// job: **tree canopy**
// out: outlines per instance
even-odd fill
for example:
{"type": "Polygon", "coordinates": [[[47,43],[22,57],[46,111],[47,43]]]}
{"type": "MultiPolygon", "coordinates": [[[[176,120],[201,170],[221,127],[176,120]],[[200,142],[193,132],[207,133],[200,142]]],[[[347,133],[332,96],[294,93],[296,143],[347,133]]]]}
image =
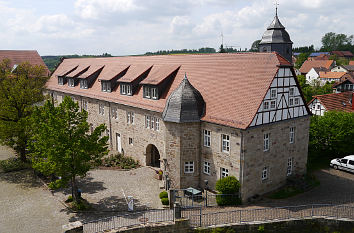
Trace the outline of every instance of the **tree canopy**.
{"type": "Polygon", "coordinates": [[[248,51],[253,52],[258,52],[259,50],[259,44],[261,41],[262,40],[257,40],[253,42],[251,46],[251,49],[248,51]]]}
{"type": "Polygon", "coordinates": [[[322,45],[321,50],[324,51],[346,50],[349,50],[353,52],[354,48],[353,40],[354,36],[352,35],[348,36],[344,34],[337,34],[333,32],[328,32],[330,33],[326,33],[322,38],[322,45]]]}
{"type": "Polygon", "coordinates": [[[32,112],[34,105],[44,100],[43,91],[44,86],[48,78],[46,72],[45,67],[41,66],[33,66],[28,63],[19,64],[15,69],[10,65],[11,61],[7,59],[0,62],[0,143],[12,147],[20,157],[22,161],[26,161],[26,147],[30,134],[28,119],[32,112]]]}
{"type": "Polygon", "coordinates": [[[101,137],[106,128],[104,124],[99,126],[89,135],[89,125],[87,121],[87,111],[79,111],[79,106],[69,97],[65,97],[63,102],[56,108],[51,101],[47,101],[43,107],[36,108],[32,115],[31,119],[33,135],[29,144],[30,148],[32,163],[33,168],[41,172],[46,175],[55,175],[62,178],[55,182],[53,186],[58,187],[64,186],[71,181],[72,195],[75,201],[79,201],[76,182],[76,176],[85,176],[88,171],[93,167],[101,163],[101,158],[108,153],[107,136],[101,137]]]}
{"type": "Polygon", "coordinates": [[[310,54],[311,53],[301,53],[297,58],[295,64],[295,68],[298,68],[299,69],[302,65],[308,58],[310,54]]]}
{"type": "Polygon", "coordinates": [[[328,94],[332,93],[333,91],[332,83],[327,83],[323,85],[320,84],[320,81],[316,80],[315,80],[311,83],[310,84],[306,83],[306,78],[304,75],[301,75],[297,76],[297,78],[298,80],[305,99],[307,103],[312,100],[313,96],[317,95],[328,94]]]}
{"type": "Polygon", "coordinates": [[[324,114],[324,116],[316,116],[316,115],[311,118],[310,130],[309,147],[309,160],[322,159],[331,159],[345,156],[353,153],[354,149],[354,145],[353,141],[354,135],[354,113],[343,112],[329,111],[324,114]]]}

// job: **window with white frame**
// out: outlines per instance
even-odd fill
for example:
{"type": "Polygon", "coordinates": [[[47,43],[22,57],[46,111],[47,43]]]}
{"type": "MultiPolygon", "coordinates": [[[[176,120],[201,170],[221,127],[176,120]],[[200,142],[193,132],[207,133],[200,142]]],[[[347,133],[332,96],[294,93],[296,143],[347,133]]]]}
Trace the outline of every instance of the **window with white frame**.
{"type": "Polygon", "coordinates": [[[120,86],[121,94],[126,95],[127,93],[127,85],[125,84],[121,84],[120,86]]]}
{"type": "Polygon", "coordinates": [[[261,176],[262,180],[266,180],[268,177],[268,167],[263,167],[262,171],[262,175],[261,176]]]}
{"type": "Polygon", "coordinates": [[[145,128],[150,128],[150,116],[145,116],[145,128]]]}
{"type": "Polygon", "coordinates": [[[158,131],[159,131],[160,127],[160,122],[159,118],[155,118],[155,125],[156,123],[155,127],[156,125],[155,130],[158,131]]]}
{"type": "Polygon", "coordinates": [[[144,98],[151,98],[151,91],[150,87],[146,86],[144,86],[143,89],[144,98]]]}
{"type": "Polygon", "coordinates": [[[114,119],[118,119],[118,111],[117,107],[114,107],[114,105],[111,109],[112,118],[114,119]]]}
{"type": "Polygon", "coordinates": [[[126,88],[127,90],[127,95],[132,95],[132,87],[129,83],[126,88]]]}
{"type": "Polygon", "coordinates": [[[151,88],[151,95],[152,99],[157,99],[158,98],[157,89],[158,88],[155,87],[151,88]]]}
{"type": "Polygon", "coordinates": [[[102,92],[111,92],[111,82],[109,81],[101,81],[102,88],[102,92]]]}
{"type": "Polygon", "coordinates": [[[154,130],[155,126],[155,120],[154,119],[156,118],[152,117],[151,118],[151,129],[154,130]]]}
{"type": "Polygon", "coordinates": [[[127,123],[129,124],[133,124],[134,122],[134,112],[131,112],[127,111],[127,123]]]}
{"type": "Polygon", "coordinates": [[[211,167],[209,162],[205,161],[204,163],[203,170],[204,174],[210,175],[210,171],[211,167]]]}
{"type": "Polygon", "coordinates": [[[88,81],[85,79],[81,79],[80,82],[80,88],[83,89],[88,89],[88,81]]]}
{"type": "Polygon", "coordinates": [[[273,99],[277,97],[277,89],[271,89],[271,99],[273,99]]]}
{"type": "Polygon", "coordinates": [[[64,85],[64,77],[58,77],[58,84],[60,85],[64,85]]]}
{"type": "Polygon", "coordinates": [[[184,173],[194,173],[194,161],[187,161],[189,162],[185,162],[184,165],[184,173]]]}
{"type": "Polygon", "coordinates": [[[129,137],[129,145],[133,145],[133,139],[129,137]]]}
{"type": "Polygon", "coordinates": [[[68,86],[70,87],[74,87],[75,85],[75,83],[73,78],[68,78],[68,86]]]}
{"type": "Polygon", "coordinates": [[[293,106],[294,104],[294,98],[289,98],[289,106],[293,106]]]}
{"type": "Polygon", "coordinates": [[[290,143],[294,143],[295,135],[295,127],[290,127],[289,136],[289,141],[290,143]]]}
{"type": "Polygon", "coordinates": [[[276,107],[276,101],[274,100],[270,102],[270,109],[275,109],[276,107]]]}
{"type": "Polygon", "coordinates": [[[204,130],[204,146],[206,147],[210,147],[211,143],[211,131],[207,130],[204,130]]]}
{"type": "Polygon", "coordinates": [[[295,105],[299,105],[299,101],[300,102],[298,97],[294,99],[296,100],[294,101],[295,105]]]}
{"type": "Polygon", "coordinates": [[[269,102],[267,101],[265,101],[263,105],[263,110],[269,110],[269,102]]]}
{"type": "Polygon", "coordinates": [[[289,96],[294,96],[295,92],[295,88],[293,87],[292,86],[289,90],[289,96]]]}
{"type": "Polygon", "coordinates": [[[87,111],[88,105],[88,101],[84,100],[82,100],[82,109],[86,111],[87,111]]]}
{"type": "Polygon", "coordinates": [[[220,168],[220,177],[222,178],[230,176],[229,175],[229,170],[225,168],[220,168]]]}
{"type": "Polygon", "coordinates": [[[100,115],[104,115],[104,104],[101,104],[100,102],[99,107],[99,113],[100,115]]]}
{"type": "Polygon", "coordinates": [[[290,176],[292,174],[293,166],[293,158],[288,158],[287,163],[287,176],[290,176]]]}
{"type": "Polygon", "coordinates": [[[222,134],[221,137],[222,135],[222,152],[224,152],[229,153],[230,149],[230,139],[229,135],[222,134]]]}
{"type": "Polygon", "coordinates": [[[263,149],[264,151],[268,151],[270,147],[270,142],[269,144],[270,141],[269,140],[270,134],[269,133],[265,133],[264,136],[264,145],[263,149]]]}

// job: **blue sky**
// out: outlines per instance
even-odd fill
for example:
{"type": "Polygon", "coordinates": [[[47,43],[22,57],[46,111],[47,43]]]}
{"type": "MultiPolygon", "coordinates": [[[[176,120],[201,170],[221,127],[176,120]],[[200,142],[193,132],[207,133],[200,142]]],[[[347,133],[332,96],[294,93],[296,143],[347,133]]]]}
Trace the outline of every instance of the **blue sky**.
{"type": "MultiPolygon", "coordinates": [[[[115,55],[141,54],[146,52],[167,49],[190,49],[204,47],[210,47],[219,48],[221,41],[221,31],[224,35],[224,44],[231,46],[240,46],[244,48],[249,48],[253,41],[261,38],[263,33],[274,17],[274,0],[70,0],[35,0],[31,1],[19,0],[0,0],[0,49],[35,49],[42,55],[87,54],[101,54],[105,52],[115,55]]],[[[349,35],[354,34],[354,7],[353,0],[279,0],[279,18],[287,29],[295,46],[309,45],[313,44],[317,47],[321,46],[321,37],[327,32],[343,33],[349,35]]]]}

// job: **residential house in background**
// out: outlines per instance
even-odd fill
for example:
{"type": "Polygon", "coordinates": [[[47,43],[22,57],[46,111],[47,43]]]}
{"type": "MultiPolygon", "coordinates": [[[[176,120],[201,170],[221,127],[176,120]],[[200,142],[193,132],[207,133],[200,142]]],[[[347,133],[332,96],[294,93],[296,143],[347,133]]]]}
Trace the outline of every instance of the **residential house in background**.
{"type": "Polygon", "coordinates": [[[331,53],[332,55],[336,55],[336,56],[341,58],[352,59],[354,56],[350,51],[332,51],[331,53]]]}
{"type": "Polygon", "coordinates": [[[333,60],[306,60],[302,65],[300,69],[301,74],[305,75],[313,68],[322,67],[330,70],[331,69],[335,66],[335,61],[333,60]]]}
{"type": "Polygon", "coordinates": [[[346,74],[346,75],[342,77],[340,81],[335,83],[333,86],[334,92],[339,93],[347,91],[354,91],[354,77],[352,75],[348,74],[346,74]]]}
{"type": "Polygon", "coordinates": [[[309,84],[313,83],[315,80],[319,80],[321,70],[323,72],[328,72],[329,70],[323,67],[313,67],[315,68],[311,68],[311,70],[305,75],[306,79],[306,82],[309,84]]]}
{"type": "Polygon", "coordinates": [[[354,60],[350,60],[352,61],[349,61],[349,65],[350,65],[354,66],[354,60]]]}
{"type": "Polygon", "coordinates": [[[343,67],[345,66],[336,66],[334,67],[329,71],[334,72],[347,72],[349,71],[345,68],[343,67]]]}
{"type": "Polygon", "coordinates": [[[319,74],[319,79],[322,85],[326,84],[328,82],[339,82],[343,76],[347,74],[346,72],[332,72],[320,71],[319,74]]]}
{"type": "Polygon", "coordinates": [[[308,60],[329,60],[330,54],[329,52],[314,52],[310,54],[308,58],[308,60]]]}
{"type": "Polygon", "coordinates": [[[312,114],[316,115],[323,116],[325,112],[329,111],[333,111],[335,110],[337,111],[354,112],[353,97],[354,93],[352,91],[348,91],[346,92],[321,95],[314,96],[314,97],[308,104],[308,106],[312,114]]]}
{"type": "Polygon", "coordinates": [[[20,64],[24,62],[28,62],[32,65],[39,65],[45,67],[48,76],[50,75],[50,71],[49,70],[36,50],[0,50],[0,61],[4,60],[5,59],[10,59],[11,63],[10,65],[15,69],[20,64]]]}

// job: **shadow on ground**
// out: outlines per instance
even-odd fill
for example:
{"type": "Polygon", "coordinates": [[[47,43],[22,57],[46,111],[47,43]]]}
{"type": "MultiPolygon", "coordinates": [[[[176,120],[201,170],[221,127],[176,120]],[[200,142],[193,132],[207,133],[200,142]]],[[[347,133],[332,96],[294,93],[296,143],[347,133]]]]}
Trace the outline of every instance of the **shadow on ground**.
{"type": "Polygon", "coordinates": [[[148,210],[148,207],[142,204],[138,200],[134,200],[134,212],[128,212],[128,208],[126,200],[124,198],[120,198],[116,196],[110,196],[112,197],[103,198],[99,202],[95,203],[91,203],[93,210],[87,212],[83,211],[78,213],[72,213],[72,211],[68,209],[63,209],[62,212],[64,211],[66,214],[71,215],[69,221],[72,222],[78,221],[87,222],[113,216],[120,216],[129,213],[129,216],[125,217],[134,219],[139,217],[141,211],[148,210]]]}
{"type": "MultiPolygon", "coordinates": [[[[77,182],[78,189],[79,188],[82,192],[83,193],[88,194],[92,194],[97,193],[108,188],[104,187],[104,182],[98,181],[92,181],[95,179],[91,177],[85,177],[83,178],[79,178],[77,182]]],[[[72,190],[71,189],[70,182],[67,188],[61,188],[53,191],[53,193],[58,193],[60,192],[64,194],[65,195],[71,195],[72,190]]]]}
{"type": "Polygon", "coordinates": [[[37,177],[36,175],[35,177],[33,170],[29,169],[25,169],[25,170],[18,171],[5,173],[0,173],[0,181],[21,185],[24,188],[29,188],[38,187],[42,186],[42,184],[37,177]]]}

